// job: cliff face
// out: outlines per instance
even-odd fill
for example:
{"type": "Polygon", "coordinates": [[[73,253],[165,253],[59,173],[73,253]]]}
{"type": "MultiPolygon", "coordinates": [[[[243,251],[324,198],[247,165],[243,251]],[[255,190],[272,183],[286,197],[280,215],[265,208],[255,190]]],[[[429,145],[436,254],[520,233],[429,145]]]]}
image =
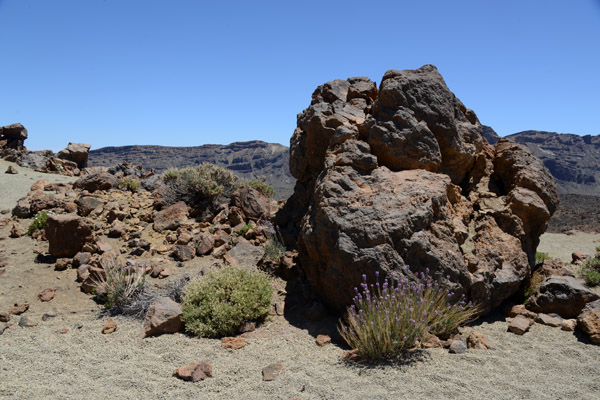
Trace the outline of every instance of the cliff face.
{"type": "Polygon", "coordinates": [[[207,145],[191,147],[174,147],[147,145],[141,145],[114,147],[106,147],[90,151],[89,156],[89,166],[112,166],[124,161],[143,166],[146,169],[154,168],[157,173],[170,168],[180,168],[198,165],[205,162],[211,163],[231,170],[242,179],[259,179],[268,183],[276,190],[276,198],[285,199],[291,194],[295,180],[289,172],[289,150],[287,146],[259,141],[251,141],[247,142],[237,142],[227,145],[207,145]]]}
{"type": "Polygon", "coordinates": [[[512,140],[527,146],[534,155],[539,158],[550,171],[556,180],[561,194],[574,194],[600,196],[600,136],[580,136],[572,134],[560,134],[552,132],[534,131],[530,130],[517,133],[506,137],[512,140]]]}

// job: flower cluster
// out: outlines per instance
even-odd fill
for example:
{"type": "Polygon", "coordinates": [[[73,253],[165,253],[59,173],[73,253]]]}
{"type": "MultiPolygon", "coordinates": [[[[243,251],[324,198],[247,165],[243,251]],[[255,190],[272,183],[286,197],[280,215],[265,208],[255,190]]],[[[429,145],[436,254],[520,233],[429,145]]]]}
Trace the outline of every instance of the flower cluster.
{"type": "Polygon", "coordinates": [[[357,349],[361,357],[372,360],[391,357],[423,340],[427,333],[439,336],[447,336],[453,332],[462,324],[468,321],[477,311],[477,307],[465,302],[464,296],[456,302],[454,294],[424,273],[417,274],[415,282],[407,278],[393,280],[388,277],[380,285],[378,272],[376,272],[376,284],[368,284],[366,275],[363,275],[363,282],[360,288],[355,288],[354,304],[348,308],[347,324],[341,323],[339,327],[340,334],[352,348],[357,349]]]}

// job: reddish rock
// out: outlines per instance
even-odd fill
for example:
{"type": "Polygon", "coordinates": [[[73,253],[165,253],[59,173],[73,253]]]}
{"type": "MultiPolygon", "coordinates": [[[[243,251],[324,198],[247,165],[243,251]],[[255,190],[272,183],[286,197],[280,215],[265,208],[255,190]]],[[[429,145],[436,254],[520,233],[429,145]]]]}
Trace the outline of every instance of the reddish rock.
{"type": "Polygon", "coordinates": [[[26,312],[29,308],[29,303],[24,303],[20,304],[16,304],[12,307],[10,308],[9,313],[13,315],[20,315],[26,312]]]}
{"type": "Polygon", "coordinates": [[[113,221],[109,229],[109,233],[108,236],[116,238],[121,237],[126,233],[126,224],[121,221],[117,219],[117,220],[113,221]]]}
{"type": "Polygon", "coordinates": [[[527,318],[522,315],[517,315],[509,324],[508,331],[512,332],[518,335],[522,335],[528,331],[530,327],[533,323],[533,321],[527,318]]]}
{"type": "Polygon", "coordinates": [[[528,307],[531,311],[546,313],[555,313],[564,318],[574,318],[578,316],[587,303],[600,299],[600,296],[587,288],[579,281],[575,278],[568,276],[550,276],[543,281],[537,290],[528,300],[528,307]]]}
{"type": "Polygon", "coordinates": [[[117,329],[117,325],[115,321],[111,318],[110,318],[106,321],[105,325],[102,330],[102,334],[110,334],[116,331],[117,329]]]}
{"type": "Polygon", "coordinates": [[[183,367],[177,368],[172,375],[185,381],[197,382],[212,377],[212,365],[205,362],[199,363],[193,363],[183,367]]]}
{"type": "Polygon", "coordinates": [[[188,213],[188,209],[187,205],[183,202],[178,202],[157,213],[155,217],[153,226],[154,230],[161,232],[165,230],[176,230],[180,226],[187,221],[188,213]]]}
{"type": "Polygon", "coordinates": [[[589,258],[589,256],[581,252],[580,252],[577,251],[572,253],[572,263],[575,264],[579,264],[583,262],[587,259],[589,258]]]}
{"type": "Polygon", "coordinates": [[[11,165],[9,165],[9,166],[5,172],[7,174],[18,174],[18,170],[11,165]]]}
{"type": "Polygon", "coordinates": [[[144,323],[144,337],[159,335],[165,333],[173,333],[178,332],[183,329],[184,325],[181,319],[182,315],[182,310],[181,305],[167,297],[160,297],[154,301],[147,312],[144,323]]]}
{"type": "Polygon", "coordinates": [[[55,266],[55,270],[59,271],[63,271],[67,269],[71,266],[71,259],[67,258],[60,258],[56,260],[55,266]]]}
{"type": "Polygon", "coordinates": [[[222,347],[226,349],[230,349],[237,350],[242,348],[245,347],[246,343],[244,338],[242,337],[223,337],[222,340],[222,347]]]}
{"type": "Polygon", "coordinates": [[[467,344],[467,348],[472,349],[479,349],[483,350],[494,349],[494,347],[488,344],[487,341],[483,335],[483,334],[475,332],[473,332],[467,337],[466,344],[467,344]]]}
{"type": "Polygon", "coordinates": [[[42,211],[52,209],[64,208],[65,203],[63,199],[57,198],[56,196],[48,194],[41,194],[40,194],[31,198],[30,203],[30,207],[31,213],[35,215],[42,211]]]}
{"type": "Polygon", "coordinates": [[[88,264],[91,258],[91,253],[85,252],[78,252],[73,258],[73,259],[72,263],[74,267],[78,267],[84,264],[88,264]]]}
{"type": "Polygon", "coordinates": [[[262,369],[263,381],[271,381],[275,380],[278,375],[284,370],[284,366],[280,363],[274,363],[267,366],[262,369]]]}
{"type": "Polygon", "coordinates": [[[96,242],[97,252],[101,254],[108,253],[110,253],[113,249],[111,245],[104,241],[100,240],[96,242]]]}
{"type": "Polygon", "coordinates": [[[81,264],[77,269],[77,281],[79,282],[83,282],[87,280],[90,274],[89,270],[90,266],[86,264],[81,264]]]}
{"type": "Polygon", "coordinates": [[[561,330],[566,331],[574,331],[577,325],[577,320],[575,319],[565,319],[561,321],[561,330]]]}
{"type": "Polygon", "coordinates": [[[49,215],[45,228],[45,235],[49,243],[49,253],[53,256],[58,258],[63,257],[72,257],[83,249],[84,244],[93,240],[92,229],[92,225],[83,218],[73,215],[49,215]]]}
{"type": "Polygon", "coordinates": [[[327,335],[322,334],[318,334],[316,339],[315,342],[319,347],[323,347],[331,343],[331,337],[327,335]]]}
{"type": "Polygon", "coordinates": [[[69,332],[69,329],[67,328],[62,328],[55,331],[58,334],[65,334],[69,332]]]}
{"type": "Polygon", "coordinates": [[[78,169],[82,169],[86,168],[88,164],[88,160],[89,152],[91,145],[87,144],[73,143],[69,143],[67,147],[59,152],[57,155],[58,158],[74,162],[77,166],[78,169]]]}
{"type": "Polygon", "coordinates": [[[195,257],[196,251],[196,249],[191,246],[185,245],[176,245],[172,255],[175,260],[184,262],[187,261],[191,260],[195,257]]]}
{"type": "Polygon", "coordinates": [[[525,317],[533,320],[537,317],[537,313],[527,310],[525,306],[521,304],[513,306],[510,310],[508,316],[512,318],[516,317],[517,315],[521,315],[525,317]]]}
{"type": "Polygon", "coordinates": [[[45,186],[48,184],[46,180],[41,179],[39,180],[38,180],[31,186],[30,191],[32,192],[39,191],[43,191],[45,186]]]}
{"type": "Polygon", "coordinates": [[[105,172],[100,172],[98,173],[93,173],[79,179],[73,184],[73,188],[77,189],[86,190],[91,193],[100,190],[108,190],[118,186],[118,181],[117,177],[109,173],[105,172]]]}
{"type": "Polygon", "coordinates": [[[201,256],[208,254],[213,250],[214,246],[214,239],[212,234],[208,232],[203,232],[197,237],[196,242],[197,243],[196,248],[196,255],[201,256]]]}
{"type": "MultiPolygon", "coordinates": [[[[242,211],[246,218],[242,218],[243,220],[248,219],[257,220],[264,216],[270,216],[271,212],[270,199],[258,191],[247,185],[243,185],[234,192],[231,199],[231,205],[242,211]]],[[[238,220],[235,216],[234,219],[238,220]]]]}
{"type": "Polygon", "coordinates": [[[556,318],[544,313],[539,313],[537,317],[533,320],[538,323],[549,326],[554,327],[558,327],[562,325],[562,318],[556,318]]]}
{"type": "Polygon", "coordinates": [[[9,322],[11,317],[9,316],[12,315],[8,312],[0,312],[0,322],[9,322]]]}
{"type": "Polygon", "coordinates": [[[42,302],[49,302],[54,299],[55,296],[57,292],[56,289],[55,289],[48,288],[43,290],[39,295],[38,293],[38,299],[42,302]]]}
{"type": "Polygon", "coordinates": [[[26,233],[24,229],[18,223],[14,223],[11,228],[10,233],[10,237],[13,238],[18,238],[24,236],[26,233]]]}
{"type": "Polygon", "coordinates": [[[583,309],[581,314],[577,317],[577,328],[581,330],[588,335],[593,344],[600,344],[600,299],[589,304],[583,309]]]}
{"type": "Polygon", "coordinates": [[[436,336],[432,334],[428,333],[425,336],[423,343],[422,341],[420,345],[424,348],[442,348],[446,346],[447,342],[440,339],[436,336]]]}
{"type": "Polygon", "coordinates": [[[87,216],[94,210],[103,207],[104,203],[100,198],[92,196],[83,196],[76,200],[76,204],[78,205],[78,214],[82,216],[87,216]]]}

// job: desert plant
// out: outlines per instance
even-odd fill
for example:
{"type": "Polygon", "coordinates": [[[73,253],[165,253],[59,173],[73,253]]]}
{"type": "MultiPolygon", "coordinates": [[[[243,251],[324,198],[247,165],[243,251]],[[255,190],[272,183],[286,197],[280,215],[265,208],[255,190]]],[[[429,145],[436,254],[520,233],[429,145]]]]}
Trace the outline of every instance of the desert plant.
{"type": "Polygon", "coordinates": [[[417,275],[416,281],[411,281],[407,278],[399,280],[385,279],[383,284],[379,284],[379,274],[376,273],[376,283],[368,285],[366,275],[364,275],[360,290],[355,288],[354,304],[349,307],[346,315],[347,323],[341,321],[338,328],[341,335],[352,348],[357,349],[360,356],[365,359],[374,360],[396,356],[403,350],[413,347],[416,341],[424,339],[427,333],[445,337],[453,333],[458,327],[471,319],[480,310],[470,303],[466,304],[463,298],[455,302],[454,294],[424,274],[417,275]]]}
{"type": "Polygon", "coordinates": [[[536,252],[535,256],[536,264],[538,264],[542,263],[546,260],[550,260],[552,259],[549,255],[548,253],[542,252],[536,252]]]}
{"type": "Polygon", "coordinates": [[[149,308],[158,297],[167,297],[178,303],[182,303],[183,295],[185,287],[189,282],[191,277],[185,276],[181,278],[170,282],[162,289],[150,289],[146,284],[141,290],[136,292],[119,310],[120,314],[138,319],[144,319],[149,308]]]}
{"type": "Polygon", "coordinates": [[[600,285],[600,258],[592,258],[585,261],[580,268],[579,273],[584,280],[588,286],[596,286],[600,285]]]}
{"type": "Polygon", "coordinates": [[[253,179],[249,181],[248,180],[247,185],[258,191],[264,195],[268,197],[272,197],[275,193],[275,191],[272,186],[264,182],[257,179],[253,179]]]}
{"type": "Polygon", "coordinates": [[[167,187],[166,198],[169,202],[183,201],[194,207],[221,196],[229,196],[234,189],[238,178],[230,171],[208,163],[204,163],[198,166],[186,168],[178,170],[171,169],[165,172],[162,177],[163,181],[167,187]]]}
{"type": "Polygon", "coordinates": [[[119,187],[124,190],[128,190],[132,192],[136,192],[138,191],[141,184],[139,180],[135,178],[131,177],[125,177],[119,180],[119,187]]]}
{"type": "Polygon", "coordinates": [[[245,236],[248,231],[253,228],[253,224],[250,222],[248,222],[239,230],[235,233],[239,236],[245,236]]]}
{"type": "Polygon", "coordinates": [[[48,213],[44,211],[41,211],[34,217],[29,227],[27,232],[29,236],[31,236],[35,230],[42,229],[44,228],[48,218],[48,213]]]}
{"type": "Polygon", "coordinates": [[[267,241],[264,247],[265,256],[266,260],[276,263],[278,263],[284,255],[286,251],[286,247],[279,231],[279,227],[272,224],[272,222],[268,220],[266,216],[263,216],[259,223],[263,227],[265,234],[267,238],[267,241]]]}
{"type": "Polygon", "coordinates": [[[145,283],[145,268],[136,266],[127,265],[120,259],[115,256],[106,258],[101,261],[101,266],[104,272],[98,275],[94,281],[96,288],[96,293],[102,293],[102,297],[105,301],[105,308],[110,309],[121,310],[134,300],[136,295],[144,289],[145,283]]]}
{"type": "Polygon", "coordinates": [[[227,267],[215,271],[200,279],[189,283],[185,290],[183,298],[183,319],[187,331],[196,335],[206,337],[216,337],[238,333],[243,322],[259,320],[265,317],[269,311],[273,289],[267,276],[259,272],[251,272],[233,267],[227,267]]]}

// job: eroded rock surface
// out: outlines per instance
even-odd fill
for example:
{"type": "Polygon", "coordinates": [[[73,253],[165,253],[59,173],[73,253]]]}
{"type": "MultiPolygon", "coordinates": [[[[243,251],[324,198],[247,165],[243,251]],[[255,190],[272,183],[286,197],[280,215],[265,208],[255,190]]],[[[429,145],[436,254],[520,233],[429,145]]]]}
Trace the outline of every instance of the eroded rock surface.
{"type": "Polygon", "coordinates": [[[558,203],[556,184],[544,166],[524,147],[502,138],[493,148],[484,140],[482,127],[473,111],[466,108],[446,86],[435,66],[427,65],[417,70],[387,71],[378,90],[375,83],[364,77],[333,81],[320,86],[313,94],[311,105],[298,116],[298,125],[291,140],[290,169],[297,181],[295,191],[277,217],[287,242],[297,241],[300,266],[305,277],[330,308],[340,312],[348,305],[364,273],[373,281],[376,272],[400,277],[429,269],[435,278],[443,279],[457,294],[465,294],[487,312],[518,291],[521,284],[530,275],[539,238],[558,203]]]}

